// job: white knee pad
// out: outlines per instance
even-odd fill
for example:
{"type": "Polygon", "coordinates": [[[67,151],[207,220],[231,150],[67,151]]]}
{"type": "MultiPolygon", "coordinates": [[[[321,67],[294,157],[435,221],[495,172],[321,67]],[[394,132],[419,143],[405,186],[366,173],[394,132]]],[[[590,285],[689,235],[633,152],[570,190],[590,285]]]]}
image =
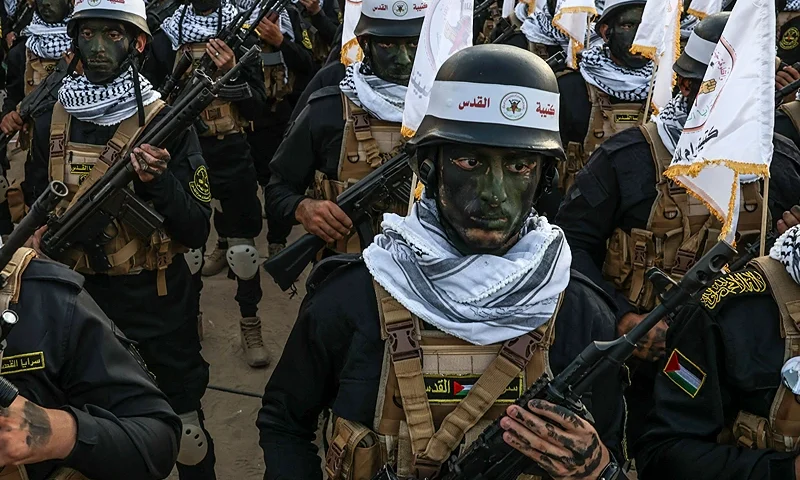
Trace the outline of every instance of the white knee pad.
{"type": "Polygon", "coordinates": [[[200,426],[199,416],[197,410],[179,415],[182,425],[180,440],[180,446],[177,461],[184,465],[197,465],[206,457],[208,450],[208,440],[204,432],[200,426]]]}
{"type": "Polygon", "coordinates": [[[189,267],[191,274],[193,275],[200,271],[203,263],[203,254],[201,249],[192,249],[187,252],[183,254],[186,262],[189,267]]]}
{"type": "Polygon", "coordinates": [[[226,258],[229,265],[234,274],[239,278],[243,280],[248,280],[253,278],[258,273],[259,261],[259,256],[256,248],[254,239],[230,238],[228,240],[229,247],[226,253],[226,258]]]}

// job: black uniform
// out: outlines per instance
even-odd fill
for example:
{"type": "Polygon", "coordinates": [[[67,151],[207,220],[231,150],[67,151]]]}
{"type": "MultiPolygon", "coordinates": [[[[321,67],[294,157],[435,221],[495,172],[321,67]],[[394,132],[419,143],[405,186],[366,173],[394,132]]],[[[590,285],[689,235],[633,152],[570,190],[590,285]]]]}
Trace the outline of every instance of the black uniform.
{"type": "MultiPolygon", "coordinates": [[[[320,263],[309,279],[309,289],[281,358],[267,385],[257,423],[266,466],[265,480],[321,479],[320,463],[313,442],[319,413],[329,406],[335,415],[371,427],[373,423],[385,345],[380,336],[380,325],[372,278],[363,262],[337,268],[322,283],[317,277],[329,267],[328,262],[341,262],[343,257],[334,257],[320,263]]],[[[609,298],[588,280],[576,273],[570,282],[556,320],[555,342],[548,353],[553,373],[558,373],[593,340],[614,338],[615,332],[609,298]]],[[[615,372],[600,381],[586,400],[597,421],[595,425],[604,442],[617,459],[621,459],[623,408],[621,398],[622,384],[615,372]]]]}
{"type": "Polygon", "coordinates": [[[346,66],[338,61],[329,64],[320,69],[308,83],[300,95],[292,112],[290,120],[294,121],[306,106],[311,95],[322,88],[326,87],[339,85],[345,76],[346,66]]]}
{"type": "Polygon", "coordinates": [[[692,304],[683,309],[667,338],[668,353],[677,348],[682,357],[693,363],[706,376],[694,399],[662,372],[657,375],[654,393],[655,405],[644,427],[646,433],[636,445],[636,460],[640,478],[651,480],[689,478],[699,480],[716,480],[795,479],[794,462],[797,452],[783,453],[766,449],[755,450],[716,443],[717,436],[726,426],[730,426],[740,410],[767,418],[781,379],[785,341],[781,338],[779,310],[769,291],[729,294],[713,308],[702,304],[692,304]]]}
{"type": "Polygon", "coordinates": [[[67,410],[77,421],[77,443],[66,460],[27,465],[30,480],[45,480],[60,466],[76,469],[89,478],[102,479],[136,480],[165,478],[171,470],[177,456],[180,421],[147,371],[130,343],[82,288],[83,277],[61,265],[50,261],[33,260],[23,274],[20,302],[12,307],[21,319],[10,334],[4,356],[3,376],[18,387],[22,396],[45,408],[67,410]],[[23,367],[22,358],[29,359],[28,368],[23,367]]]}
{"type": "Polygon", "coordinates": [[[23,43],[19,43],[9,50],[6,60],[6,65],[8,81],[6,83],[6,96],[3,102],[2,113],[3,118],[7,114],[15,109],[25,96],[25,82],[26,54],[27,46],[23,43]]]}
{"type": "MultiPolygon", "coordinates": [[[[128,337],[138,342],[141,353],[176,412],[185,413],[201,409],[200,401],[208,382],[208,365],[200,354],[201,349],[191,303],[186,300],[192,295],[191,277],[185,260],[178,254],[166,271],[167,296],[159,296],[157,289],[157,272],[145,270],[137,274],[110,276],[102,274],[87,275],[85,287],[104,311],[128,337]]],[[[195,131],[191,129],[178,135],[165,147],[171,154],[168,170],[158,178],[146,184],[138,180],[133,181],[135,193],[143,200],[152,202],[154,208],[165,218],[164,227],[172,240],[190,248],[201,248],[205,243],[209,233],[210,209],[208,203],[193,195],[189,186],[199,169],[206,169],[195,131]]],[[[36,199],[46,187],[49,179],[49,136],[52,109],[35,119],[30,157],[25,166],[25,181],[22,186],[26,199],[36,199]]],[[[72,118],[69,137],[72,142],[103,146],[112,138],[117,126],[101,126],[72,118]]],[[[213,445],[209,439],[209,456],[197,467],[179,467],[193,469],[214,469],[213,445]]],[[[154,125],[168,112],[168,106],[158,114],[150,125],[154,125]]]]}
{"type": "Polygon", "coordinates": [[[776,110],[774,129],[775,132],[788,138],[800,149],[800,134],[788,116],[783,112],[779,110],[776,110]]]}
{"type": "MultiPolygon", "coordinates": [[[[242,133],[234,133],[219,139],[215,137],[200,137],[202,152],[208,166],[209,181],[213,197],[220,201],[221,209],[214,212],[214,227],[221,238],[236,238],[255,239],[262,230],[261,206],[257,196],[257,178],[246,135],[242,133]]],[[[252,121],[266,108],[267,102],[260,60],[250,62],[242,66],[237,80],[222,89],[220,93],[220,99],[231,99],[243,117],[252,121]]],[[[143,67],[142,73],[155,85],[162,85],[173,68],[176,52],[172,48],[171,41],[163,31],[158,31],[153,38],[150,57],[143,67]]],[[[237,279],[238,285],[236,300],[239,304],[242,317],[256,317],[257,306],[262,296],[259,272],[250,280],[237,279]]],[[[194,280],[201,285],[199,271],[194,280]]]]}
{"type": "MultiPolygon", "coordinates": [[[[263,187],[267,185],[270,177],[269,164],[280,144],[289,121],[293,106],[291,94],[279,101],[273,98],[267,99],[267,106],[253,119],[252,128],[247,130],[247,139],[250,146],[259,185],[263,187]]],[[[284,34],[284,40],[279,49],[287,68],[295,77],[295,88],[302,89],[316,71],[310,52],[303,44],[303,32],[299,13],[293,7],[286,10],[290,16],[294,32],[294,41],[288,34],[284,34]]],[[[269,244],[285,244],[293,223],[275,221],[267,210],[267,239],[269,244]]]]}
{"type": "Polygon", "coordinates": [[[308,104],[293,122],[273,158],[270,164],[271,178],[264,192],[267,212],[277,221],[297,223],[295,216],[296,206],[306,197],[305,191],[313,182],[315,171],[319,170],[332,179],[337,179],[344,127],[343,109],[340,88],[336,85],[319,90],[310,96],[308,104]]]}

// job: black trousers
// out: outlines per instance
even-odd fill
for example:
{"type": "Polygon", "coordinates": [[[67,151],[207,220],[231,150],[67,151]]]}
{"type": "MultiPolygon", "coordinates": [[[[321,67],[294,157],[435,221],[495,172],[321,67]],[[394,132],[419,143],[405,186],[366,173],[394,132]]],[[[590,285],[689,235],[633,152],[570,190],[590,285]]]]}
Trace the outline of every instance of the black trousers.
{"type": "MultiPolygon", "coordinates": [[[[247,137],[250,146],[259,185],[263,187],[269,182],[270,176],[269,165],[282,140],[286,124],[280,124],[248,132],[247,137]]],[[[274,218],[265,208],[265,215],[267,219],[267,241],[271,244],[285,244],[293,226],[290,222],[282,222],[274,218]]]]}

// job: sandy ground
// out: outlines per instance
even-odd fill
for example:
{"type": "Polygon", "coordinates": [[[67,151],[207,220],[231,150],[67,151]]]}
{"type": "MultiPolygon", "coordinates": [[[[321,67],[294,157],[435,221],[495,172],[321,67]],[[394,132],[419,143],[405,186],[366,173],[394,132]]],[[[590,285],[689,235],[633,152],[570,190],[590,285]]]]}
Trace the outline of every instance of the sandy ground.
{"type": "MultiPolygon", "coordinates": [[[[304,285],[308,270],[302,275],[297,284],[299,294],[290,300],[288,294],[281,291],[268,274],[261,269],[261,281],[264,295],[259,305],[259,313],[263,327],[263,338],[273,360],[271,365],[264,369],[253,369],[246,364],[240,342],[238,321],[240,317],[238,306],[235,301],[236,281],[228,279],[225,273],[205,278],[201,303],[204,319],[203,355],[210,366],[211,384],[261,394],[280,355],[293,325],[304,293],[304,285]]],[[[258,443],[258,433],[255,422],[261,399],[208,390],[203,399],[207,427],[215,441],[217,478],[221,480],[259,480],[263,478],[264,468],[263,455],[258,443]]],[[[19,182],[23,179],[24,152],[15,149],[13,143],[9,146],[12,153],[12,169],[9,180],[19,182]]],[[[262,260],[266,259],[266,222],[257,244],[262,260]]],[[[290,238],[290,242],[304,233],[301,227],[296,227],[290,238]]],[[[208,251],[212,250],[216,242],[216,233],[212,232],[208,244],[208,251]]],[[[178,480],[177,471],[173,472],[169,479],[178,480]]]]}

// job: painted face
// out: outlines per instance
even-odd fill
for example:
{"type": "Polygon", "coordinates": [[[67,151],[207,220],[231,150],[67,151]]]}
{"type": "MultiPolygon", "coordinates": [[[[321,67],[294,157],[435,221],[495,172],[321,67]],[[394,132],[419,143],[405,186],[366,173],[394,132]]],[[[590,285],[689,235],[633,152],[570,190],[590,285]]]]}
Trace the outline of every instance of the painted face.
{"type": "Polygon", "coordinates": [[[461,252],[467,254],[481,253],[502,254],[516,242],[524,220],[529,216],[534,204],[537,187],[542,170],[543,159],[540,155],[513,149],[467,145],[446,144],[439,149],[439,176],[437,202],[441,219],[448,237],[461,252]]]}
{"type": "Polygon", "coordinates": [[[120,74],[122,64],[126,59],[133,43],[133,35],[127,31],[126,27],[123,23],[99,19],[91,19],[81,23],[78,29],[78,46],[86,77],[91,82],[97,84],[108,83],[120,74]]]}
{"type": "Polygon", "coordinates": [[[206,13],[214,11],[220,7],[220,0],[192,0],[191,5],[192,3],[193,10],[197,13],[206,13]]]}
{"type": "Polygon", "coordinates": [[[381,79],[400,85],[408,85],[416,52],[418,37],[369,37],[367,45],[370,65],[374,74],[381,79]]]}
{"type": "Polygon", "coordinates": [[[68,0],[36,0],[36,8],[40,16],[44,22],[52,24],[62,22],[67,15],[68,15],[70,6],[68,0]]]}
{"type": "Polygon", "coordinates": [[[644,67],[649,61],[646,57],[631,54],[630,49],[641,21],[644,7],[640,6],[625,9],[612,20],[609,26],[607,43],[613,57],[619,62],[630,68],[635,69],[644,67]]]}

